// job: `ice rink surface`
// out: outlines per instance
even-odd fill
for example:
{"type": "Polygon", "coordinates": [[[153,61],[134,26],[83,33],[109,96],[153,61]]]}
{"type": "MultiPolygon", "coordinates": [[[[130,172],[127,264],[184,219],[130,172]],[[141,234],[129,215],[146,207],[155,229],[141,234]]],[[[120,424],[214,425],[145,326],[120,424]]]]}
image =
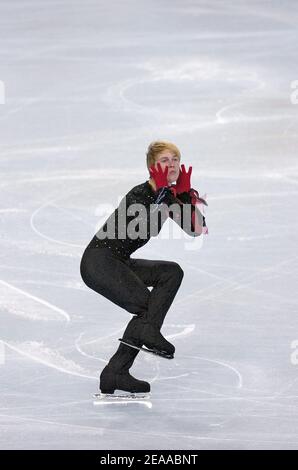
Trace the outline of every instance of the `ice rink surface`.
{"type": "Polygon", "coordinates": [[[0,110],[1,238],[0,267],[1,329],[0,338],[1,424],[0,449],[298,449],[298,380],[297,211],[298,177],[297,144],[298,105],[291,102],[291,83],[297,79],[298,6],[296,1],[118,1],[74,0],[52,1],[0,0],[0,61],[1,99],[0,110]],[[133,254],[135,258],[176,260],[184,270],[184,280],[164,323],[163,334],[176,345],[175,360],[169,361],[140,353],[132,369],[132,374],[151,383],[152,397],[150,403],[93,405],[92,394],[97,391],[99,373],[115,350],[131,315],[86,287],[78,272],[82,253],[96,231],[125,193],[148,178],[144,155],[151,140],[172,140],[181,150],[183,163],[193,166],[192,186],[207,197],[208,236],[193,239],[176,230],[177,238],[164,236],[174,223],[166,223],[158,238],[133,254]]]}

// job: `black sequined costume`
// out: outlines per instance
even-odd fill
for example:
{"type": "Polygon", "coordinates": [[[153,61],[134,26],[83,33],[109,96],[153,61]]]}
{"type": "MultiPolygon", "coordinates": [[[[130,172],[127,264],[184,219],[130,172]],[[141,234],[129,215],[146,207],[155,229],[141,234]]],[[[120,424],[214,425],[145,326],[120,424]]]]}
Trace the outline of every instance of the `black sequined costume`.
{"type": "MultiPolygon", "coordinates": [[[[97,247],[107,247],[117,256],[128,259],[133,252],[147,243],[152,235],[156,236],[160,231],[165,220],[160,210],[160,216],[157,224],[153,228],[150,222],[150,211],[156,210],[156,204],[165,204],[169,206],[172,204],[191,204],[191,198],[190,194],[185,192],[176,197],[172,194],[170,188],[163,188],[155,192],[148,181],[131,189],[122,200],[117,208],[93,238],[86,249],[97,247]],[[126,214],[125,206],[127,208],[133,204],[141,204],[146,208],[147,230],[146,238],[138,238],[134,240],[130,239],[125,232],[125,238],[120,238],[118,231],[118,215],[121,210],[126,214]],[[107,228],[108,220],[115,228],[115,239],[105,238],[99,238],[105,236],[107,228]]],[[[180,215],[178,211],[178,217],[174,220],[190,235],[197,236],[192,225],[191,228],[184,223],[183,217],[184,213],[181,207],[180,215]]],[[[128,225],[135,217],[135,215],[126,215],[125,229],[128,225]]],[[[205,218],[197,211],[198,217],[202,219],[202,225],[205,226],[205,218]]],[[[195,206],[191,205],[191,212],[195,211],[195,206]]],[[[171,211],[168,216],[173,218],[171,211]]]]}
{"type": "MultiPolygon", "coordinates": [[[[99,293],[120,307],[135,315],[130,321],[123,335],[124,340],[134,340],[144,332],[145,326],[155,328],[156,333],[160,331],[166,314],[172,303],[182,281],[183,271],[178,263],[172,261],[136,259],[130,257],[133,252],[147,243],[152,235],[157,236],[168,215],[176,222],[190,235],[195,236],[201,234],[195,232],[193,224],[193,216],[195,211],[199,219],[201,226],[205,226],[205,219],[194,204],[194,192],[198,194],[195,190],[175,196],[170,188],[162,188],[155,192],[147,180],[146,182],[132,188],[121,201],[118,207],[103,225],[87,246],[82,257],[80,266],[81,276],[87,286],[99,293]],[[127,236],[129,232],[128,227],[137,218],[138,223],[134,226],[136,233],[138,228],[142,226],[146,228],[145,232],[133,239],[127,236]],[[185,223],[185,215],[182,207],[188,203],[191,215],[191,223],[185,223]],[[109,223],[114,229],[113,237],[105,237],[109,223]],[[137,210],[130,214],[128,209],[133,204],[142,204],[137,210]],[[176,203],[178,210],[172,213],[166,209],[176,203]],[[151,218],[154,212],[159,213],[157,217],[151,218]],[[147,287],[154,287],[151,291],[147,287]]],[[[114,389],[119,384],[126,384],[126,390],[135,391],[138,383],[129,376],[128,371],[139,351],[121,343],[118,349],[101,374],[100,386],[101,390],[114,389]]],[[[148,383],[140,381],[140,391],[148,391],[148,383]]],[[[139,342],[140,347],[145,343],[139,342]]]]}

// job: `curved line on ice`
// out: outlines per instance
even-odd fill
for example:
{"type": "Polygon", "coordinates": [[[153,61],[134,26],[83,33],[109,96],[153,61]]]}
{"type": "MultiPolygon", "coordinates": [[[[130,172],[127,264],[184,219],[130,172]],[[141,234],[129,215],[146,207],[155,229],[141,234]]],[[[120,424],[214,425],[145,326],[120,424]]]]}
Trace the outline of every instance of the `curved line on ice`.
{"type": "Polygon", "coordinates": [[[0,283],[11,289],[12,289],[25,296],[53,310],[61,315],[65,318],[67,322],[70,322],[70,317],[67,312],[42,299],[31,294],[4,281],[0,279],[0,283]]]}
{"type": "Polygon", "coordinates": [[[37,362],[52,368],[59,371],[67,374],[76,376],[90,379],[94,380],[98,380],[98,376],[91,376],[79,373],[80,372],[71,371],[59,366],[52,364],[44,359],[38,358],[28,352],[24,351],[13,345],[5,341],[2,341],[2,343],[12,350],[24,356],[37,362]]]}
{"type": "Polygon", "coordinates": [[[242,376],[238,370],[232,366],[226,363],[212,359],[204,358],[205,357],[186,355],[181,356],[181,357],[198,359],[204,361],[214,363],[220,365],[229,369],[234,372],[237,376],[238,378],[238,382],[237,387],[238,389],[242,388],[243,384],[243,381],[242,376]]]}

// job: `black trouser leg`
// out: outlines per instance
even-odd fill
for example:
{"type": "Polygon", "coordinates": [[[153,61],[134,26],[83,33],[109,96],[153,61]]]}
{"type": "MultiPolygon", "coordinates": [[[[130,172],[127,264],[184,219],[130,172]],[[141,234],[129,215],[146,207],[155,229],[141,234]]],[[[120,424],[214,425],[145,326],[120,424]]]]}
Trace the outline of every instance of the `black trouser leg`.
{"type": "Polygon", "coordinates": [[[147,287],[153,287],[148,300],[148,308],[144,315],[144,317],[147,321],[156,325],[159,329],[161,328],[166,315],[174,299],[183,279],[183,269],[175,262],[160,260],[156,260],[134,259],[132,258],[127,262],[133,271],[143,282],[147,287]]]}
{"type": "MultiPolygon", "coordinates": [[[[81,260],[81,275],[86,285],[129,312],[155,325],[160,329],[163,323],[166,314],[180,286],[183,276],[183,271],[177,263],[160,260],[156,261],[139,259],[122,260],[116,257],[107,249],[96,249],[86,250],[81,260]],[[151,293],[148,287],[153,286],[151,293]]],[[[109,365],[118,370],[129,370],[133,363],[139,351],[122,344],[120,344],[116,352],[110,360],[109,365]]],[[[133,317],[130,321],[123,335],[125,340],[137,323],[137,317],[133,317]]]]}

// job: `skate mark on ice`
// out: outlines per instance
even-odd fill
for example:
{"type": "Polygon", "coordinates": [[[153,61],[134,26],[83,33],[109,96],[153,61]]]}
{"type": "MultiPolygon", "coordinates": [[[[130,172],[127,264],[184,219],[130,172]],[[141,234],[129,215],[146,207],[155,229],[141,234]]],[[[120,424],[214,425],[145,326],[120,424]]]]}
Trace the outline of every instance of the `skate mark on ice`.
{"type": "MultiPolygon", "coordinates": [[[[29,284],[41,286],[48,286],[55,287],[63,289],[71,289],[83,291],[85,292],[85,285],[79,281],[75,280],[71,281],[72,280],[60,281],[55,281],[57,282],[51,281],[45,281],[37,280],[39,281],[31,280],[22,280],[21,283],[24,284],[29,284]]],[[[17,283],[20,280],[16,280],[17,283]]]]}
{"type": "MultiPolygon", "coordinates": [[[[15,179],[8,181],[8,185],[22,184],[31,183],[46,183],[60,181],[77,181],[81,182],[84,180],[93,180],[97,183],[100,179],[100,188],[103,189],[111,184],[115,182],[115,178],[118,181],[125,181],[123,182],[131,181],[131,176],[142,177],[144,173],[139,170],[131,170],[128,176],[124,174],[122,169],[118,168],[114,168],[112,169],[88,170],[86,169],[77,174],[74,173],[70,174],[69,173],[50,176],[46,176],[44,175],[36,177],[30,177],[15,179]],[[101,181],[103,177],[106,181],[101,181]]],[[[77,189],[68,193],[63,197],[67,196],[68,197],[72,195],[80,194],[81,190],[77,189]]],[[[61,199],[61,197],[55,198],[45,203],[55,202],[61,199]]]]}
{"type": "MultiPolygon", "coordinates": [[[[265,403],[268,407],[268,402],[272,402],[273,409],[278,408],[286,408],[289,412],[293,413],[293,412],[297,413],[298,408],[297,406],[293,406],[292,401],[293,399],[297,399],[298,397],[297,395],[291,396],[281,396],[280,393],[282,393],[286,390],[282,390],[281,392],[278,392],[273,395],[266,396],[248,397],[238,397],[238,399],[242,399],[243,401],[247,401],[253,405],[244,411],[238,411],[228,418],[224,420],[217,423],[213,424],[213,426],[222,426],[232,422],[236,419],[250,417],[254,416],[267,418],[273,416],[269,414],[268,415],[268,411],[262,415],[257,413],[258,408],[263,407],[265,403]],[[289,403],[276,403],[275,401],[276,399],[289,400],[289,403]]],[[[290,386],[294,384],[298,379],[291,382],[290,386]]],[[[231,397],[236,400],[236,397],[231,397]]]]}
{"type": "MultiPolygon", "coordinates": [[[[39,403],[37,405],[37,400],[41,397],[37,396],[34,405],[26,405],[18,406],[14,405],[9,407],[0,407],[0,411],[4,412],[5,411],[9,411],[13,408],[14,411],[28,410],[26,411],[32,410],[34,413],[38,408],[38,410],[51,409],[51,408],[56,409],[72,406],[80,405],[87,405],[91,402],[87,399],[83,400],[76,400],[60,402],[59,403],[55,402],[48,403],[48,399],[46,397],[47,403],[43,404],[39,403]]],[[[18,398],[21,402],[24,398],[24,393],[15,394],[15,398],[18,398]]],[[[48,375],[43,375],[42,378],[48,378],[48,375]]],[[[25,381],[24,384],[28,384],[25,381]]]]}
{"type": "MultiPolygon", "coordinates": [[[[89,431],[92,435],[97,434],[103,436],[110,433],[114,436],[116,434],[125,435],[130,434],[139,437],[140,433],[141,432],[135,431],[120,430],[113,427],[113,429],[109,428],[97,427],[88,425],[81,425],[74,423],[64,423],[57,421],[58,422],[46,419],[40,419],[29,417],[23,417],[12,415],[0,414],[0,417],[7,419],[34,423],[54,426],[58,428],[60,427],[64,427],[86,431],[89,431]]],[[[245,442],[255,444],[257,439],[243,439],[242,437],[236,438],[202,436],[187,434],[168,432],[167,430],[167,434],[159,432],[159,433],[146,432],[146,436],[152,437],[156,437],[163,440],[170,440],[171,439],[177,443],[177,439],[184,439],[196,441],[234,442],[245,442]]],[[[277,440],[270,439],[266,440],[262,439],[263,440],[258,439],[256,443],[280,444],[280,440],[276,439],[277,440]]],[[[283,441],[283,444],[292,444],[297,446],[297,441],[283,441]]]]}
{"type": "MultiPolygon", "coordinates": [[[[46,235],[41,232],[36,228],[34,220],[39,212],[45,208],[51,205],[55,201],[58,199],[54,199],[54,200],[46,202],[39,207],[31,214],[30,221],[30,225],[33,231],[42,238],[43,238],[51,242],[69,246],[69,247],[82,248],[82,245],[76,244],[55,239],[46,235]]],[[[68,198],[69,196],[77,193],[77,191],[69,194],[68,193],[68,198]]]]}
{"type": "MultiPolygon", "coordinates": [[[[42,305],[55,312],[60,316],[61,316],[68,322],[70,322],[70,318],[69,314],[65,311],[42,299],[41,298],[31,294],[6,282],[7,281],[0,280],[0,285],[2,285],[19,294],[42,305]]],[[[35,319],[39,319],[43,320],[46,318],[42,317],[39,318],[39,317],[35,315],[35,319]]],[[[27,316],[29,319],[33,316],[29,313],[28,312],[27,316]]],[[[26,317],[26,313],[27,312],[23,311],[23,316],[26,317]]],[[[48,320],[48,318],[45,319],[48,320]]],[[[9,302],[8,305],[9,307],[9,302]]]]}
{"type": "MultiPolygon", "coordinates": [[[[154,377],[152,379],[148,379],[151,384],[155,382],[166,380],[177,379],[177,378],[186,377],[190,375],[189,373],[179,374],[181,375],[169,376],[161,376],[160,373],[160,359],[156,356],[157,357],[152,357],[152,361],[153,359],[155,364],[156,369],[156,373],[154,377]]],[[[174,358],[174,365],[177,366],[177,362],[174,358]]],[[[151,357],[148,358],[151,359],[151,357]]]]}
{"type": "Polygon", "coordinates": [[[0,264],[0,268],[2,268],[6,270],[8,269],[15,270],[23,271],[36,272],[45,274],[50,275],[58,275],[62,277],[70,276],[69,275],[69,273],[61,271],[45,270],[40,269],[32,267],[25,267],[8,265],[0,264]]]}
{"type": "Polygon", "coordinates": [[[118,335],[123,329],[123,327],[120,328],[107,335],[100,337],[81,343],[80,342],[82,336],[87,333],[85,332],[80,333],[79,337],[75,340],[75,346],[78,352],[84,356],[93,359],[106,363],[109,362],[97,356],[92,355],[87,353],[83,351],[82,346],[84,346],[97,343],[101,343],[108,339],[112,337],[118,336],[118,335]]]}
{"type": "Polygon", "coordinates": [[[170,327],[179,328],[183,328],[181,332],[165,335],[166,340],[167,339],[172,339],[180,337],[187,336],[192,334],[196,327],[196,325],[194,324],[183,325],[181,324],[168,324],[165,326],[170,327]]]}
{"type": "Polygon", "coordinates": [[[186,355],[184,355],[180,357],[183,358],[190,358],[208,362],[216,364],[226,368],[232,371],[237,377],[237,384],[236,388],[241,389],[243,385],[243,381],[241,373],[234,367],[224,362],[212,359],[210,359],[198,356],[186,355]]]}
{"type": "Polygon", "coordinates": [[[26,213],[27,211],[26,209],[12,208],[7,208],[3,209],[0,209],[0,214],[11,213],[19,213],[21,212],[26,213]]]}
{"type": "MultiPolygon", "coordinates": [[[[88,342],[79,344],[79,342],[85,333],[83,331],[75,341],[75,347],[78,352],[83,356],[88,358],[93,359],[98,361],[103,362],[106,364],[109,362],[100,357],[91,355],[85,352],[81,349],[82,344],[84,345],[88,344],[88,342]]],[[[93,340],[89,342],[89,344],[97,341],[95,340],[93,340]]]]}
{"type": "MultiPolygon", "coordinates": [[[[120,328],[110,333],[101,337],[98,337],[92,340],[87,341],[83,343],[80,344],[83,345],[83,346],[92,344],[105,341],[107,339],[118,336],[118,335],[123,329],[123,327],[120,328]]],[[[84,332],[82,332],[77,340],[78,342],[84,334],[87,334],[84,332]]]]}
{"type": "Polygon", "coordinates": [[[206,401],[219,398],[218,399],[226,398],[225,394],[213,392],[198,388],[189,387],[181,385],[176,384],[174,389],[181,390],[191,393],[201,393],[207,395],[209,395],[209,397],[205,398],[202,399],[206,401]]]}
{"type": "MultiPolygon", "coordinates": [[[[47,201],[32,212],[30,219],[30,225],[33,231],[42,238],[43,238],[51,242],[71,247],[80,248],[84,248],[84,245],[76,244],[53,238],[45,234],[38,230],[35,223],[35,219],[39,212],[51,206],[56,208],[61,211],[65,212],[73,218],[78,220],[86,225],[86,223],[83,218],[78,216],[72,212],[61,207],[56,204],[57,201],[61,200],[61,196],[47,201]]],[[[115,172],[110,171],[99,171],[95,176],[93,171],[90,175],[84,175],[80,174],[79,176],[71,175],[66,175],[51,177],[45,177],[37,179],[31,180],[31,182],[40,182],[40,180],[46,181],[62,179],[73,180],[79,179],[80,181],[85,178],[90,179],[90,177],[95,180],[102,176],[109,177],[114,181],[115,177],[115,172]]],[[[73,190],[63,197],[68,197],[79,194],[81,192],[78,190],[73,190]]],[[[101,187],[106,187],[109,183],[107,180],[105,183],[101,183],[101,187]]],[[[123,173],[119,169],[120,174],[119,176],[123,178],[123,173]]],[[[93,227],[91,223],[89,227],[93,227]]],[[[139,172],[136,173],[139,175],[139,172]]],[[[127,177],[124,179],[127,180],[127,177]]],[[[28,181],[30,182],[30,178],[28,181]]]]}
{"type": "Polygon", "coordinates": [[[161,381],[166,380],[177,379],[183,377],[187,377],[191,374],[189,373],[185,373],[183,374],[182,374],[174,376],[165,376],[156,378],[155,381],[161,381]]]}
{"type": "Polygon", "coordinates": [[[71,375],[85,378],[98,381],[97,375],[89,375],[85,373],[83,368],[72,361],[66,359],[62,356],[56,351],[51,350],[48,348],[44,348],[35,342],[31,342],[24,344],[19,345],[10,343],[6,341],[2,341],[5,346],[21,355],[39,363],[46,366],[67,374],[71,375]],[[50,361],[57,360],[58,363],[54,363],[50,361]]]}
{"type": "Polygon", "coordinates": [[[179,300],[174,305],[185,303],[184,302],[200,296],[200,301],[214,299],[232,288],[234,290],[244,289],[248,287],[251,291],[269,296],[273,298],[277,298],[285,302],[297,304],[295,300],[290,300],[268,292],[251,287],[251,284],[257,283],[257,276],[267,275],[271,272],[275,273],[279,273],[279,268],[285,264],[292,263],[297,257],[293,257],[283,260],[268,267],[260,270],[256,273],[251,273],[240,278],[240,283],[232,279],[228,279],[222,276],[215,275],[205,270],[203,270],[188,262],[186,264],[196,271],[209,276],[219,279],[220,281],[203,289],[199,289],[179,300]],[[218,289],[214,293],[214,287],[221,283],[226,283],[226,282],[230,284],[226,286],[218,289]],[[208,289],[211,290],[211,294],[203,297],[201,294],[208,289]]]}

